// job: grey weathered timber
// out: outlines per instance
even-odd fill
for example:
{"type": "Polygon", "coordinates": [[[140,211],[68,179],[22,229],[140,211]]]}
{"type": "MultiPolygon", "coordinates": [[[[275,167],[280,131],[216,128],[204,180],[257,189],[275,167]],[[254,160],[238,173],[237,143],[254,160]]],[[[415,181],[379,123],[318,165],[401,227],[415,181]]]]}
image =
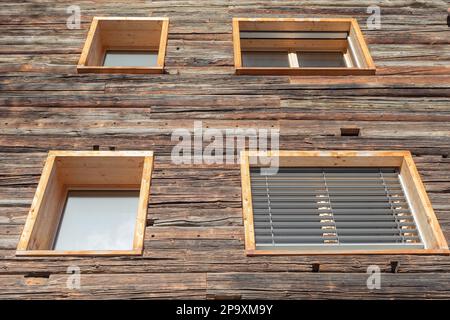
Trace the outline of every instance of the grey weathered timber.
{"type": "Polygon", "coordinates": [[[239,165],[173,165],[170,160],[172,131],[177,128],[193,129],[194,121],[202,121],[205,128],[280,128],[280,148],[288,150],[411,150],[418,169],[446,238],[450,239],[450,29],[446,23],[448,2],[439,0],[406,0],[380,1],[382,29],[369,30],[366,25],[367,9],[375,1],[351,0],[342,1],[320,0],[298,1],[294,0],[261,1],[239,0],[103,1],[85,0],[77,2],[81,9],[81,29],[66,28],[66,9],[73,1],[31,1],[1,3],[0,15],[0,299],[144,298],[278,298],[282,299],[327,298],[367,299],[372,298],[450,298],[450,256],[393,255],[247,257],[245,253],[239,165]],[[15,251],[48,151],[53,149],[90,151],[95,144],[102,150],[153,150],[155,158],[143,257],[15,257],[15,251]],[[358,20],[378,70],[376,76],[331,77],[235,76],[231,21],[232,17],[353,17],[358,20]],[[166,16],[170,18],[169,35],[164,75],[76,74],[76,67],[93,15],[106,16],[166,16]],[[366,285],[368,265],[378,265],[383,273],[382,290],[368,290],[366,285]],[[66,289],[67,266],[79,266],[82,274],[80,291],[66,289]],[[359,137],[340,137],[340,128],[360,127],[359,137]],[[391,268],[397,261],[398,271],[391,268]]]}

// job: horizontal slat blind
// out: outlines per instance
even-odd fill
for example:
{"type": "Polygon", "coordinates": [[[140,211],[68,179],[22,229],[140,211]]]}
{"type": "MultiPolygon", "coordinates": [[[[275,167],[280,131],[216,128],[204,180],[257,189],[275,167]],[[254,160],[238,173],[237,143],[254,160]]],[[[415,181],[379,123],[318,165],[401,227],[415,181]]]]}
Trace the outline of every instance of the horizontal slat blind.
{"type": "Polygon", "coordinates": [[[316,32],[312,31],[306,32],[280,31],[240,31],[240,39],[347,39],[348,35],[348,32],[316,32]]]}
{"type": "Polygon", "coordinates": [[[398,170],[394,168],[280,168],[276,175],[262,176],[258,167],[251,170],[251,182],[256,245],[261,247],[306,246],[342,246],[384,248],[403,246],[423,249],[422,243],[400,181],[398,170]]]}

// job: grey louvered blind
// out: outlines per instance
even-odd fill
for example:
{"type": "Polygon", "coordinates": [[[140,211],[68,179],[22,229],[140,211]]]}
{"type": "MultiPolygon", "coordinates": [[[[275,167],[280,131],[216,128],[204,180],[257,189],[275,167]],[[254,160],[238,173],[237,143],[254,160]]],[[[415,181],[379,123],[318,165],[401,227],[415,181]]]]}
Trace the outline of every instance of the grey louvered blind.
{"type": "Polygon", "coordinates": [[[280,168],[278,174],[269,176],[261,175],[259,168],[251,168],[251,183],[256,244],[257,248],[268,248],[272,249],[287,247],[316,248],[320,246],[328,248],[349,248],[380,249],[404,247],[411,248],[424,248],[400,181],[398,170],[394,168],[280,168]]]}
{"type": "Polygon", "coordinates": [[[348,39],[348,32],[336,32],[328,31],[330,32],[322,31],[306,31],[302,32],[290,31],[240,31],[240,39],[348,39]]]}

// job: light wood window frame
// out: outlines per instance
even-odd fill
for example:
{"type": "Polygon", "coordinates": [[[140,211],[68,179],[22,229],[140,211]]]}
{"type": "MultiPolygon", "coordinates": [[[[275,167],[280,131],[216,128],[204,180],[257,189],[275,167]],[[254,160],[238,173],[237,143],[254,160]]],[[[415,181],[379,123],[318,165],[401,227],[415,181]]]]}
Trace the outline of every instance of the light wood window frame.
{"type": "Polygon", "coordinates": [[[163,17],[94,17],[91,24],[77,67],[77,73],[118,73],[141,74],[160,74],[164,72],[164,65],[168,36],[169,18],[163,17]],[[103,66],[104,58],[107,50],[134,51],[150,50],[158,52],[157,62],[157,66],[153,67],[113,67],[103,66]]]}
{"type": "Polygon", "coordinates": [[[316,75],[334,76],[353,75],[372,75],[376,74],[376,68],[363,35],[355,18],[338,18],[334,19],[322,18],[309,19],[297,18],[232,18],[235,71],[236,75],[299,75],[303,76],[316,75]],[[356,59],[356,66],[350,67],[299,67],[296,52],[299,51],[342,51],[347,65],[350,58],[349,51],[356,59]],[[348,32],[348,38],[331,40],[311,39],[241,39],[241,32],[249,32],[256,31],[274,32],[283,31],[310,32],[348,32]],[[288,51],[291,67],[244,67],[242,61],[242,51],[282,51],[288,51]]]}
{"type": "Polygon", "coordinates": [[[432,254],[450,255],[447,242],[441,229],[411,154],[409,151],[278,151],[272,152],[242,151],[240,156],[241,166],[241,177],[243,218],[245,233],[245,253],[250,256],[261,255],[319,255],[328,254],[332,255],[341,254],[432,254]],[[310,250],[261,250],[256,248],[253,213],[250,173],[250,167],[259,168],[258,157],[271,157],[278,156],[280,167],[373,167],[398,167],[416,223],[421,232],[424,249],[399,249],[365,250],[355,249],[329,250],[324,249],[310,250]]]}
{"type": "Polygon", "coordinates": [[[17,248],[16,255],[21,256],[107,256],[130,255],[141,255],[143,251],[144,239],[153,163],[153,151],[50,151],[48,155],[17,248]],[[57,251],[52,249],[60,222],[69,190],[139,190],[138,211],[136,217],[133,245],[133,250],[105,250],[57,251]]]}

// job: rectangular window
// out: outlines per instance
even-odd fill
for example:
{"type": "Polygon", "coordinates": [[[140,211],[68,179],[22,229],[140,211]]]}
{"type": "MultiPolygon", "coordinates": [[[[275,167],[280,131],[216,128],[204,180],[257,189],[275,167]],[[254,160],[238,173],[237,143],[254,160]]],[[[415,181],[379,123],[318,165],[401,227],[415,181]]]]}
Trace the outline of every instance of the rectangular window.
{"type": "Polygon", "coordinates": [[[243,152],[242,157],[242,177],[244,222],[246,230],[246,247],[248,255],[259,254],[296,254],[373,253],[448,253],[447,244],[437,221],[409,152],[297,152],[281,151],[280,156],[280,168],[275,175],[264,175],[257,164],[258,156],[256,152],[243,152]]]}
{"type": "Polygon", "coordinates": [[[236,74],[325,75],[366,75],[375,74],[375,67],[363,36],[355,19],[307,19],[233,18],[233,37],[236,74]]]}
{"type": "Polygon", "coordinates": [[[51,151],[47,158],[17,250],[17,255],[137,255],[142,253],[151,177],[153,157],[153,152],[136,151],[51,151]]]}
{"type": "Polygon", "coordinates": [[[168,18],[126,17],[94,17],[81,55],[78,64],[77,69],[79,73],[93,72],[96,73],[162,73],[164,69],[164,63],[168,34],[168,28],[169,22],[168,18]]]}

